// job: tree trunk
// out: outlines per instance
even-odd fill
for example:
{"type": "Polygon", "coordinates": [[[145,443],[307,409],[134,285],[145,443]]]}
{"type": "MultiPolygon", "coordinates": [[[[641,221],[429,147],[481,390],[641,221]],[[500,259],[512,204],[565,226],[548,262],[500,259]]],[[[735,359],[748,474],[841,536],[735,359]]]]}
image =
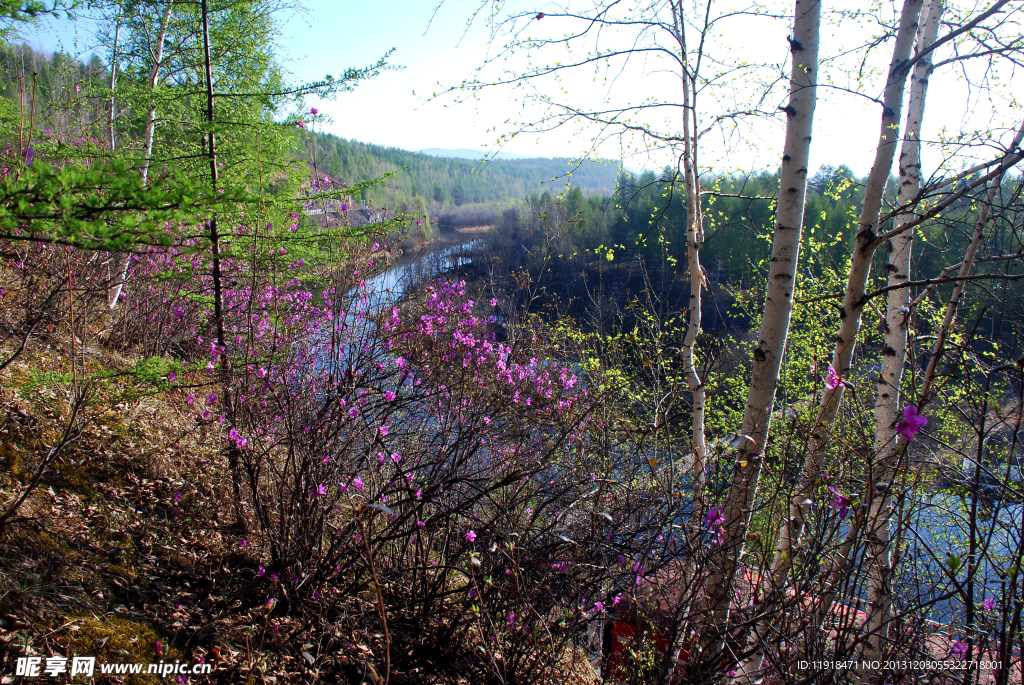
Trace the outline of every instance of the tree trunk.
{"type": "Polygon", "coordinates": [[[680,0],[678,7],[673,3],[675,27],[681,51],[684,112],[683,123],[684,152],[683,161],[687,214],[686,246],[688,275],[690,286],[688,310],[688,325],[682,348],[684,371],[692,398],[691,421],[691,443],[695,497],[694,515],[699,516],[706,477],[706,445],[704,423],[706,396],[705,386],[697,371],[694,356],[694,347],[700,331],[702,313],[701,302],[704,281],[700,261],[700,251],[704,242],[697,163],[696,118],[696,91],[694,87],[695,75],[690,73],[687,55],[685,28],[680,0]]]}
{"type": "Polygon", "coordinates": [[[749,522],[750,510],[756,493],[763,453],[768,437],[781,364],[787,339],[793,305],[793,293],[802,229],[813,120],[816,103],[819,38],[821,8],[818,0],[796,0],[794,16],[790,98],[786,107],[787,129],[780,173],[780,186],[763,318],[754,355],[753,371],[730,490],[724,513],[725,522],[718,568],[714,570],[708,586],[708,609],[713,612],[714,630],[702,636],[702,645],[714,655],[727,623],[732,594],[733,580],[749,522]]]}
{"type": "Polygon", "coordinates": [[[110,148],[112,153],[115,149],[115,132],[114,127],[116,98],[115,97],[115,92],[117,65],[117,45],[119,36],[120,22],[120,12],[118,12],[115,22],[115,31],[111,59],[111,72],[110,85],[111,95],[108,124],[109,128],[110,148]]]}
{"type": "MultiPolygon", "coordinates": [[[[852,254],[844,300],[840,313],[841,321],[832,360],[832,366],[841,379],[849,376],[865,303],[866,286],[874,253],[883,195],[895,155],[908,70],[907,66],[914,45],[923,0],[905,0],[902,11],[883,98],[883,110],[878,144],[874,161],[867,180],[855,248],[852,254]]],[[[824,390],[811,436],[808,455],[804,464],[795,501],[807,501],[820,476],[820,463],[846,386],[841,382],[824,390]]],[[[799,531],[794,531],[793,537],[799,537],[799,531]]]]}
{"type": "MultiPolygon", "coordinates": [[[[898,462],[896,436],[900,387],[906,355],[911,292],[909,287],[901,287],[888,292],[881,372],[878,376],[875,407],[875,482],[894,482],[898,462]]],[[[901,151],[898,202],[901,212],[894,220],[895,227],[901,226],[913,219],[911,206],[918,198],[921,188],[921,129],[932,63],[930,49],[936,38],[943,8],[941,0],[931,0],[923,12],[915,53],[923,56],[915,65],[911,81],[907,120],[901,151]]],[[[869,613],[868,628],[871,633],[866,649],[867,658],[880,659],[884,647],[884,626],[888,620],[891,599],[889,595],[889,525],[891,494],[888,490],[878,498],[871,487],[866,495],[870,500],[868,538],[869,578],[872,608],[869,613]]],[[[909,282],[913,231],[906,231],[890,239],[887,264],[889,288],[909,282]]]]}
{"type": "MultiPolygon", "coordinates": [[[[840,312],[841,322],[833,354],[832,365],[841,378],[848,376],[861,320],[866,285],[874,252],[883,194],[895,154],[908,68],[923,0],[905,0],[891,60],[884,95],[879,140],[874,162],[867,180],[855,249],[852,255],[843,307],[840,312]]],[[[820,462],[842,397],[844,385],[840,382],[833,388],[824,390],[812,432],[808,451],[796,490],[789,503],[789,512],[780,529],[772,571],[774,588],[780,588],[785,584],[803,531],[804,509],[810,501],[820,478],[820,462]]]]}
{"type": "MultiPolygon", "coordinates": [[[[229,425],[235,427],[231,387],[231,370],[226,348],[223,306],[223,292],[218,224],[218,216],[213,214],[209,222],[214,300],[214,318],[220,367],[220,381],[222,398],[229,425]]],[[[214,96],[209,33],[208,0],[201,0],[201,11],[203,38],[208,132],[207,145],[212,189],[216,194],[219,176],[216,150],[214,96]]],[[[242,514],[241,479],[239,447],[232,441],[228,441],[227,453],[232,480],[237,529],[245,530],[245,520],[242,514]]]]}
{"type": "MultiPolygon", "coordinates": [[[[173,0],[168,0],[162,19],[156,42],[153,67],[151,71],[149,82],[151,95],[154,93],[159,82],[159,75],[163,60],[164,46],[173,4],[173,0]]],[[[130,259],[130,255],[122,253],[116,257],[114,270],[116,278],[111,285],[108,294],[108,306],[111,311],[115,309],[125,282],[130,259]]],[[[148,179],[148,174],[151,162],[155,128],[156,112],[156,103],[152,101],[146,115],[144,134],[144,159],[142,171],[142,178],[145,183],[148,179]]],[[[111,141],[113,146],[113,96],[111,106],[110,125],[111,141]]]]}

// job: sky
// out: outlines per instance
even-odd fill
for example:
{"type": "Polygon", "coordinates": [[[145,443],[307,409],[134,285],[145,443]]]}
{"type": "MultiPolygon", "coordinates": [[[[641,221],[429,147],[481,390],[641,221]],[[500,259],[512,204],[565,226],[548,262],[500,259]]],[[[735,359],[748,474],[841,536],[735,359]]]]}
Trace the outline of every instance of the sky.
{"type": "MultiPolygon", "coordinates": [[[[438,8],[432,0],[392,0],[385,5],[359,0],[305,0],[306,11],[282,13],[281,55],[283,64],[296,81],[315,81],[327,74],[338,75],[347,67],[368,65],[395,47],[389,61],[400,68],[386,72],[329,101],[308,101],[333,120],[320,126],[344,138],[413,150],[431,147],[497,150],[498,133],[491,129],[514,116],[526,121],[540,114],[520,93],[498,88],[483,91],[470,102],[456,103],[452,96],[429,98],[468,77],[493,51],[486,26],[479,17],[467,30],[467,19],[480,4],[475,0],[444,0],[438,8]]],[[[855,84],[839,81],[836,88],[820,89],[810,166],[848,164],[860,176],[869,171],[878,135],[879,105],[841,90],[855,84]]],[[[654,94],[670,100],[679,90],[679,78],[665,64],[649,61],[632,65],[606,86],[584,73],[568,76],[560,85],[575,97],[598,105],[606,95],[613,103],[640,102],[654,94]]],[[[709,136],[702,150],[704,164],[713,169],[761,170],[777,167],[783,136],[781,115],[743,128],[738,137],[709,136]]],[[[1007,114],[1001,104],[970,100],[967,89],[949,73],[932,77],[932,106],[925,116],[925,139],[936,138],[942,129],[954,133],[966,128],[980,128],[1007,114]]],[[[788,30],[791,21],[749,17],[726,20],[713,46],[722,54],[755,62],[773,62],[788,69],[788,30]]],[[[547,157],[577,157],[587,153],[593,129],[578,127],[518,136],[503,148],[508,153],[547,157]]],[[[75,23],[49,20],[28,41],[35,46],[81,53],[92,43],[90,23],[84,18],[75,23]]],[[[627,167],[657,169],[672,159],[663,153],[642,153],[608,141],[596,150],[603,158],[624,159],[627,167]]],[[[832,54],[858,41],[857,27],[824,24],[822,42],[832,54]]],[[[739,78],[734,86],[742,95],[722,97],[725,89],[707,95],[703,101],[711,114],[740,106],[748,83],[739,78]]],[[[539,35],[559,36],[569,25],[551,16],[528,24],[539,35]]],[[[764,102],[764,110],[774,110],[786,100],[783,80],[764,102]]],[[[867,63],[883,69],[888,56],[881,50],[867,63]]],[[[679,129],[672,115],[655,122],[665,130],[679,129]]],[[[526,0],[508,6],[549,8],[554,6],[526,0]]],[[[631,36],[610,34],[607,45],[631,36]]],[[[523,68],[524,60],[498,65],[523,68]]],[[[548,81],[547,92],[558,92],[554,84],[548,81]]]]}

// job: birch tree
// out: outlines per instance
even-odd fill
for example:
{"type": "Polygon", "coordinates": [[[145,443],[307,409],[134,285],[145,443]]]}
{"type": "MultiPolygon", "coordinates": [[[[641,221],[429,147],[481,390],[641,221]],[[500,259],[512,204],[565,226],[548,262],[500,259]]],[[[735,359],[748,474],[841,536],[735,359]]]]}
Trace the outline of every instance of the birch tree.
{"type": "MultiPolygon", "coordinates": [[[[905,0],[886,83],[880,134],[874,163],[866,185],[856,249],[851,260],[850,271],[832,365],[841,375],[848,374],[863,305],[860,299],[864,295],[872,254],[863,253],[862,244],[875,238],[885,185],[895,153],[907,71],[905,67],[911,54],[922,4],[921,0],[905,0]]],[[[714,614],[715,630],[703,637],[703,645],[713,654],[720,648],[722,631],[727,626],[739,556],[744,544],[761,468],[761,456],[766,445],[772,399],[775,388],[773,383],[768,402],[752,403],[749,399],[724,514],[725,523],[720,568],[715,570],[708,588],[708,607],[714,614]],[[760,419],[761,429],[756,418],[767,410],[767,415],[760,419]]],[[[803,508],[812,501],[809,497],[819,478],[817,463],[825,443],[825,427],[831,425],[843,386],[841,381],[825,391],[811,437],[810,447],[798,487],[792,498],[788,517],[781,525],[772,572],[772,584],[775,592],[785,584],[792,561],[793,550],[802,528],[803,508]]],[[[745,673],[752,672],[761,666],[757,654],[743,666],[745,673]]],[[[760,344],[754,354],[755,370],[759,361],[768,360],[760,344]]],[[[769,277],[769,288],[774,280],[769,277]]]]}
{"type": "MultiPolygon", "coordinates": [[[[687,212],[686,242],[687,268],[690,289],[687,328],[682,348],[683,369],[691,395],[691,448],[693,456],[692,470],[694,478],[695,502],[702,502],[705,485],[707,453],[704,416],[706,399],[705,386],[697,371],[694,350],[700,332],[704,278],[700,261],[700,251],[704,241],[701,209],[697,151],[697,84],[702,54],[698,53],[691,66],[686,38],[687,28],[684,22],[684,9],[681,0],[672,5],[672,20],[679,46],[680,63],[683,97],[682,121],[683,127],[683,148],[681,156],[687,212]]],[[[695,509],[700,512],[702,507],[695,509]]]]}
{"type": "MultiPolygon", "coordinates": [[[[830,378],[824,389],[812,430],[808,452],[787,518],[779,534],[776,577],[785,577],[792,559],[791,548],[799,541],[805,516],[804,508],[813,502],[812,493],[821,480],[821,463],[846,386],[843,381],[850,373],[864,308],[868,301],[866,290],[875,251],[890,238],[907,233],[921,223],[905,219],[888,234],[878,235],[884,193],[894,157],[906,82],[910,69],[928,59],[937,46],[969,31],[997,12],[1007,3],[1000,1],[943,37],[941,41],[931,40],[927,46],[919,45],[916,55],[912,56],[922,3],[907,1],[903,6],[882,102],[883,112],[875,158],[867,180],[855,248],[852,254],[843,302],[840,308],[840,324],[829,370],[830,378]]],[[[921,198],[915,197],[906,202],[917,204],[921,198]]],[[[922,90],[921,108],[924,103],[922,90]]]]}
{"type": "MultiPolygon", "coordinates": [[[[878,376],[875,407],[875,475],[883,483],[893,483],[897,465],[896,432],[900,391],[906,355],[910,298],[910,288],[905,285],[910,279],[913,232],[907,231],[895,236],[888,244],[887,270],[889,287],[895,288],[887,296],[881,371],[878,376]]],[[[915,52],[922,57],[915,65],[911,81],[907,120],[900,156],[898,202],[900,210],[893,223],[897,228],[905,224],[912,218],[912,203],[917,201],[921,188],[921,130],[932,63],[930,47],[936,41],[942,10],[942,0],[931,0],[923,12],[915,52]]],[[[871,544],[868,553],[874,560],[870,573],[873,598],[868,628],[877,638],[869,643],[868,658],[879,658],[882,650],[878,628],[885,620],[888,610],[878,607],[882,585],[888,584],[888,569],[883,567],[883,557],[888,558],[888,510],[891,500],[891,491],[887,491],[883,496],[872,501],[870,519],[878,522],[869,527],[871,544]]]]}
{"type": "Polygon", "coordinates": [[[792,556],[790,549],[800,534],[804,514],[801,509],[811,502],[811,494],[821,478],[820,464],[845,388],[842,379],[849,376],[865,304],[864,299],[874,253],[885,187],[889,177],[897,146],[909,62],[917,33],[922,0],[906,0],[903,5],[884,92],[879,136],[874,161],[865,184],[865,194],[858,223],[859,229],[854,250],[851,256],[847,283],[840,311],[840,324],[830,366],[830,373],[836,379],[826,384],[813,427],[807,455],[788,519],[783,526],[778,547],[784,568],[789,566],[792,556]]]}
{"type": "MultiPolygon", "coordinates": [[[[143,157],[141,173],[144,184],[148,181],[157,117],[156,91],[159,84],[161,72],[165,61],[164,48],[173,8],[173,0],[168,0],[162,14],[153,45],[147,56],[152,60],[147,84],[149,91],[149,105],[146,111],[143,133],[143,157]]],[[[130,261],[130,254],[120,253],[115,257],[114,275],[108,294],[108,306],[111,310],[115,309],[125,282],[130,261]]],[[[113,61],[111,69],[111,87],[110,136],[112,150],[114,143],[114,89],[116,68],[116,61],[113,61]]],[[[120,12],[115,23],[115,58],[117,38],[121,25],[120,12]]]]}
{"type": "MultiPolygon", "coordinates": [[[[486,20],[493,44],[508,39],[467,81],[447,91],[463,99],[490,88],[510,88],[526,102],[536,105],[536,116],[510,120],[498,143],[503,145],[516,136],[572,125],[592,131],[585,154],[592,157],[607,144],[615,143],[623,155],[640,152],[664,154],[675,162],[678,191],[686,197],[686,325],[679,355],[689,401],[689,450],[693,456],[690,469],[697,501],[702,501],[709,456],[705,428],[707,385],[700,372],[701,307],[707,286],[699,255],[705,240],[701,176],[716,160],[702,161],[702,143],[710,133],[734,141],[748,121],[776,114],[765,105],[776,89],[775,67],[745,60],[725,47],[725,40],[739,35],[728,31],[728,23],[745,15],[709,0],[690,3],[670,0],[634,6],[612,1],[599,0],[581,9],[570,3],[544,6],[543,11],[511,11],[495,4],[486,20]],[[681,88],[657,88],[638,100],[614,86],[623,73],[647,71],[654,62],[665,68],[654,71],[676,75],[681,88]],[[564,84],[591,69],[600,88],[581,93],[564,84]],[[521,69],[507,67],[529,57],[529,66],[521,69]],[[491,70],[501,68],[501,74],[491,77],[491,70]],[[663,112],[672,112],[667,120],[660,119],[663,112]]],[[[640,239],[660,230],[653,220],[640,239]]],[[[701,505],[694,508],[694,520],[704,518],[701,505]]]]}
{"type": "MultiPolygon", "coordinates": [[[[888,628],[891,619],[893,566],[890,533],[894,490],[900,467],[907,457],[909,440],[897,436],[897,402],[893,395],[898,395],[906,347],[907,319],[911,304],[908,287],[902,287],[888,293],[887,324],[897,323],[900,327],[887,333],[875,410],[876,414],[874,486],[866,493],[869,509],[866,552],[869,585],[866,657],[873,659],[880,658],[884,653],[888,628]],[[898,359],[900,367],[893,367],[898,359]]],[[[973,267],[1005,173],[1010,163],[1008,158],[998,165],[995,176],[988,183],[978,214],[971,240],[960,266],[957,279],[946,306],[924,375],[917,406],[908,405],[919,411],[927,404],[964,291],[973,267]]],[[[909,250],[912,234],[904,231],[893,239],[894,244],[906,243],[907,254],[890,272],[890,287],[908,282],[909,250]],[[907,269],[902,275],[896,270],[905,265],[907,269]],[[898,274],[903,276],[901,280],[893,278],[898,274]]],[[[909,163],[920,162],[920,145],[911,145],[909,163]]],[[[1018,149],[1024,137],[1023,125],[1011,143],[1011,149],[1018,149]]],[[[920,182],[920,177],[909,176],[908,190],[920,182]]],[[[932,20],[930,15],[924,29],[930,33],[932,20]]],[[[925,36],[925,40],[934,40],[934,33],[925,36]]],[[[942,8],[933,6],[931,12],[940,12],[942,8]]],[[[925,74],[922,91],[928,86],[925,74]]],[[[901,224],[898,216],[895,227],[901,224]]]]}
{"type": "Polygon", "coordinates": [[[746,531],[770,428],[776,390],[793,307],[793,290],[798,262],[817,89],[821,3],[817,0],[797,0],[794,11],[793,37],[790,42],[792,57],[789,100],[784,110],[788,118],[780,175],[779,196],[763,316],[753,357],[754,363],[729,495],[724,513],[725,524],[722,547],[727,553],[713,572],[708,586],[708,608],[713,614],[716,629],[712,641],[705,635],[705,645],[719,642],[718,633],[727,625],[732,587],[738,556],[727,551],[736,550],[746,531]]]}

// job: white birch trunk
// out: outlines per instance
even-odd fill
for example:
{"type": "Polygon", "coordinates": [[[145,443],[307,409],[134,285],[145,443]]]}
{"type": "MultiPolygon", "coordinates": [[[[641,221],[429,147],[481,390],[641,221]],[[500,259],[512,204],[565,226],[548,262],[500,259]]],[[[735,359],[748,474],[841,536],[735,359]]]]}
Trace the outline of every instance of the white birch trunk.
{"type": "Polygon", "coordinates": [[[115,131],[114,127],[116,98],[115,100],[115,91],[117,67],[117,47],[121,18],[119,12],[115,20],[115,30],[111,60],[111,74],[110,85],[111,95],[108,126],[109,124],[109,129],[110,147],[112,153],[115,149],[115,131]]]}
{"type": "MultiPolygon", "coordinates": [[[[909,308],[911,295],[909,286],[888,292],[881,371],[878,375],[875,408],[875,482],[894,483],[897,466],[896,429],[899,417],[899,395],[906,355],[909,308]]],[[[910,205],[917,199],[921,188],[921,129],[932,62],[929,50],[936,38],[943,8],[941,0],[931,0],[923,12],[914,54],[927,53],[915,66],[911,80],[906,129],[901,149],[898,203],[901,211],[893,222],[898,228],[914,218],[910,205]]],[[[879,496],[869,487],[868,542],[870,605],[867,628],[871,632],[866,649],[867,658],[880,658],[884,645],[885,626],[888,621],[891,599],[889,587],[890,577],[889,524],[891,501],[890,488],[879,496]]],[[[910,280],[913,231],[906,231],[890,239],[887,266],[889,287],[899,286],[910,280]]]]}
{"type": "MultiPolygon", "coordinates": [[[[173,0],[169,0],[164,12],[156,42],[153,65],[149,81],[151,95],[155,92],[159,81],[159,74],[162,66],[165,40],[173,4],[173,0]]],[[[154,99],[146,113],[144,133],[144,160],[141,173],[144,184],[148,179],[148,174],[151,162],[156,120],[156,105],[154,99]]],[[[111,311],[115,309],[124,285],[130,261],[130,255],[126,253],[119,253],[115,260],[115,279],[112,283],[108,292],[108,306],[111,311]]],[[[113,126],[111,120],[111,136],[113,141],[113,126]]]]}
{"type": "MultiPolygon", "coordinates": [[[[859,221],[860,228],[851,260],[843,305],[840,314],[841,322],[831,363],[841,378],[848,376],[861,320],[865,291],[874,252],[872,245],[876,238],[884,191],[895,154],[908,71],[904,67],[910,58],[915,40],[923,0],[905,0],[903,7],[883,98],[883,110],[878,144],[874,161],[866,183],[865,196],[859,221]]],[[[834,388],[824,390],[797,488],[790,501],[789,512],[780,529],[772,571],[775,588],[781,588],[789,574],[802,534],[806,503],[810,502],[821,475],[820,463],[845,387],[840,383],[834,388]]]]}
{"type": "Polygon", "coordinates": [[[706,397],[705,386],[697,371],[694,356],[694,347],[700,332],[702,311],[701,306],[703,276],[700,264],[700,251],[704,241],[700,200],[699,178],[697,168],[697,142],[694,137],[696,129],[696,94],[687,59],[685,28],[681,0],[677,5],[672,5],[682,60],[682,76],[684,111],[683,122],[684,155],[683,162],[687,209],[686,249],[690,294],[688,306],[688,325],[682,348],[684,371],[692,398],[691,421],[691,445],[695,494],[693,514],[699,518],[706,477],[706,445],[704,423],[706,397]]]}
{"type": "MultiPolygon", "coordinates": [[[[884,192],[894,158],[900,131],[900,121],[908,72],[905,67],[913,50],[923,0],[905,0],[903,7],[883,98],[883,110],[876,155],[866,183],[855,248],[852,254],[844,300],[840,313],[841,322],[833,353],[832,365],[841,378],[848,377],[860,327],[866,291],[884,192]]],[[[820,476],[820,461],[829,438],[845,386],[840,382],[833,388],[824,390],[811,436],[808,455],[804,464],[797,496],[801,502],[807,500],[820,476]]],[[[800,533],[795,532],[791,537],[798,537],[800,533]]]]}
{"type": "Polygon", "coordinates": [[[734,576],[749,521],[751,505],[755,497],[762,459],[769,432],[780,368],[788,333],[793,305],[793,294],[803,220],[810,147],[816,101],[821,6],[817,0],[796,0],[794,16],[790,98],[786,107],[787,125],[780,175],[780,186],[763,318],[754,355],[753,371],[729,495],[725,508],[722,563],[714,572],[708,586],[708,605],[716,624],[715,636],[702,636],[705,648],[717,642],[722,628],[727,624],[734,576]]]}

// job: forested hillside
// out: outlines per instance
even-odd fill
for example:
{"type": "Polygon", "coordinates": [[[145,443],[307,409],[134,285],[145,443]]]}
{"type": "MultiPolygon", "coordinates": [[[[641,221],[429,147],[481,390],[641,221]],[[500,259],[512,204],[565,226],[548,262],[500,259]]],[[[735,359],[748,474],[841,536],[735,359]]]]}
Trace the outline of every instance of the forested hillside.
{"type": "MultiPolygon", "coordinates": [[[[571,223],[567,235],[575,242],[575,251],[599,253],[601,260],[612,261],[616,255],[629,261],[639,255],[653,268],[674,270],[687,262],[687,199],[679,190],[679,176],[670,168],[659,173],[621,174],[616,192],[602,197],[585,195],[575,188],[561,198],[532,194],[525,211],[541,215],[552,215],[556,210],[571,223]]],[[[714,282],[744,287],[759,279],[762,259],[769,249],[779,184],[779,173],[765,171],[755,175],[708,176],[701,180],[702,200],[701,213],[705,227],[702,265],[714,282]]],[[[856,233],[855,209],[863,195],[863,185],[846,166],[821,168],[809,181],[804,226],[812,236],[828,245],[827,254],[829,266],[838,268],[856,233]]]]}
{"type": "Polygon", "coordinates": [[[436,212],[466,204],[494,203],[523,197],[546,190],[556,194],[564,191],[567,183],[587,194],[609,194],[614,190],[620,165],[613,161],[579,161],[567,159],[531,159],[486,161],[441,157],[354,141],[329,134],[315,134],[316,164],[326,173],[352,183],[377,178],[390,171],[403,170],[387,183],[364,191],[364,199],[373,201],[376,205],[394,208],[411,208],[415,198],[422,198],[436,212]]]}

